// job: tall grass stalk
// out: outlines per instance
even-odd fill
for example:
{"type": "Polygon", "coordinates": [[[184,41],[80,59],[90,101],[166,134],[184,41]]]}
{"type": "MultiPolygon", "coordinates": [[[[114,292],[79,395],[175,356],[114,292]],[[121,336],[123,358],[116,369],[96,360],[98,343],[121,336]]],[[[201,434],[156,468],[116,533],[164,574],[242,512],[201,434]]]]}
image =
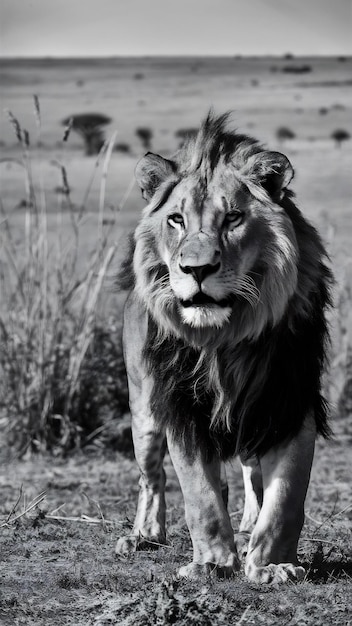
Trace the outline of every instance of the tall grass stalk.
{"type": "MultiPolygon", "coordinates": [[[[77,256],[81,234],[81,224],[84,217],[84,205],[76,213],[71,200],[67,171],[61,161],[57,161],[62,181],[62,192],[57,211],[56,229],[54,245],[48,239],[48,213],[41,166],[39,170],[39,183],[35,178],[32,165],[33,156],[29,134],[10,112],[9,118],[21,147],[22,157],[15,160],[23,167],[26,195],[26,210],[24,218],[24,238],[19,241],[1,202],[0,229],[1,248],[0,257],[0,285],[1,293],[0,316],[0,409],[8,420],[10,439],[21,451],[30,448],[40,450],[56,447],[63,450],[80,442],[82,430],[81,415],[83,378],[87,370],[87,356],[96,336],[99,297],[118,244],[109,242],[109,233],[104,225],[105,194],[106,178],[115,138],[106,143],[97,159],[95,171],[104,155],[99,208],[97,213],[96,246],[83,272],[78,273],[77,256]],[[69,212],[70,233],[63,231],[64,215],[69,212]]],[[[39,100],[34,96],[34,111],[39,141],[42,123],[39,100]]],[[[70,131],[69,127],[65,130],[64,147],[70,131]]],[[[89,189],[83,199],[86,203],[89,189]]]]}

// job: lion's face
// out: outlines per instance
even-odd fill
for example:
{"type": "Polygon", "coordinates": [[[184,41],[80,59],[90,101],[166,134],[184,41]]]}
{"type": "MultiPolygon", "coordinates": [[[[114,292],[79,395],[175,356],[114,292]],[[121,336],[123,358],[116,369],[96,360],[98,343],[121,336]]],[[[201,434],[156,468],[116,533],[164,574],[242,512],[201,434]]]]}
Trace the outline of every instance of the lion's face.
{"type": "MultiPolygon", "coordinates": [[[[274,219],[274,207],[259,201],[237,177],[233,168],[228,168],[217,173],[205,191],[197,179],[190,177],[180,182],[173,190],[158,215],[160,236],[158,249],[161,257],[168,269],[170,285],[183,322],[195,327],[210,326],[220,327],[229,321],[234,303],[240,299],[253,307],[259,306],[264,266],[274,263],[290,276],[291,271],[289,266],[295,254],[295,239],[290,220],[278,209],[274,219]]],[[[291,280],[295,280],[294,271],[291,280]]]]}
{"type": "Polygon", "coordinates": [[[276,153],[262,152],[251,157],[239,168],[234,160],[225,163],[221,158],[209,177],[197,171],[179,173],[177,164],[155,155],[146,155],[137,167],[136,175],[149,202],[136,233],[135,271],[137,278],[137,289],[155,318],[165,326],[165,317],[172,320],[173,327],[183,325],[194,329],[221,328],[229,324],[245,326],[247,335],[260,332],[267,323],[275,324],[282,316],[289,299],[295,291],[297,278],[297,244],[292,223],[278,203],[284,184],[288,179],[287,170],[291,167],[285,156],[276,153]],[[274,171],[270,185],[264,175],[265,163],[268,173],[274,171]]]}

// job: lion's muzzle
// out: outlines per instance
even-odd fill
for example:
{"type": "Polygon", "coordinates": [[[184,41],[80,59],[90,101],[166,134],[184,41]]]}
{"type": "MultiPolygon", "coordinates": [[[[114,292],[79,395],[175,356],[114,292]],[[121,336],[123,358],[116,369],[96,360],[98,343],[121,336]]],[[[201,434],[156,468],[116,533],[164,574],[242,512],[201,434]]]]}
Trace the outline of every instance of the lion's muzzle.
{"type": "Polygon", "coordinates": [[[172,281],[172,286],[180,304],[180,311],[183,322],[194,327],[207,327],[212,326],[221,327],[229,318],[231,311],[231,303],[228,298],[224,297],[224,293],[219,294],[218,289],[213,288],[218,286],[218,278],[222,270],[222,261],[220,248],[217,235],[200,230],[187,235],[181,244],[178,253],[178,271],[173,274],[172,281]]]}
{"type": "Polygon", "coordinates": [[[221,265],[219,261],[218,263],[212,264],[209,263],[204,265],[182,265],[180,262],[180,270],[187,274],[191,274],[200,286],[206,277],[210,276],[210,275],[219,272],[221,265]]]}
{"type": "Polygon", "coordinates": [[[217,237],[210,233],[209,234],[201,231],[187,235],[181,246],[179,253],[179,266],[182,272],[186,274],[191,274],[200,287],[203,281],[209,276],[218,272],[221,267],[221,252],[219,248],[217,237]]]}

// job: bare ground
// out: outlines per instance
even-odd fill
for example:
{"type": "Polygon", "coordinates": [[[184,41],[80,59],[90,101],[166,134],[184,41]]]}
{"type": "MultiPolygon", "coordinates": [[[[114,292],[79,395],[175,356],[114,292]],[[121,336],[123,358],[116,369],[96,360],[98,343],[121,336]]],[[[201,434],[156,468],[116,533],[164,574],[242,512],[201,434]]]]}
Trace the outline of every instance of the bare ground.
{"type": "MultiPolygon", "coordinates": [[[[126,559],[115,558],[114,545],[118,536],[131,530],[138,490],[138,471],[133,458],[110,451],[105,455],[93,449],[65,460],[38,456],[21,462],[14,460],[2,465],[0,484],[0,557],[1,561],[0,620],[1,625],[48,626],[52,624],[104,626],[110,624],[141,626],[172,624],[220,625],[225,624],[311,625],[319,623],[346,626],[352,623],[352,555],[350,482],[350,446],[352,442],[352,418],[336,421],[335,438],[327,443],[319,440],[306,509],[307,517],[300,545],[300,558],[308,567],[306,579],[301,583],[279,587],[261,586],[247,582],[242,572],[229,580],[205,578],[197,582],[175,580],[175,571],[191,557],[191,546],[184,520],[182,499],[175,474],[168,458],[166,462],[168,478],[168,546],[155,551],[139,552],[126,559]],[[45,490],[45,499],[31,511],[14,521],[14,517],[29,507],[31,500],[45,490]],[[13,510],[22,490],[22,496],[17,508],[13,510]]],[[[243,505],[243,493],[238,465],[234,461],[231,466],[229,510],[236,530],[243,505]]]]}

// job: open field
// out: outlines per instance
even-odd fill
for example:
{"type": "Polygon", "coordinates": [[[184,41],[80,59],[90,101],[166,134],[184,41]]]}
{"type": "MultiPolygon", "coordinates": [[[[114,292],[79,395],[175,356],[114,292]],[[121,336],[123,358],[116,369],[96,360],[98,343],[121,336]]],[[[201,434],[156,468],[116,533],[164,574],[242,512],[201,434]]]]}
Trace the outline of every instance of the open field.
{"type": "MultiPolygon", "coordinates": [[[[154,552],[140,552],[126,560],[114,559],[116,537],[130,529],[136,504],[138,475],[128,439],[117,438],[120,420],[109,422],[108,436],[92,439],[84,451],[70,451],[65,459],[44,454],[16,459],[16,449],[0,445],[0,624],[35,626],[49,625],[96,626],[118,624],[122,626],[259,624],[300,626],[352,624],[352,520],[351,497],[352,391],[352,223],[351,184],[352,140],[343,142],[339,148],[330,136],[339,127],[352,135],[352,59],[244,59],[150,59],[146,58],[73,61],[2,61],[0,69],[1,109],[10,109],[30,135],[30,165],[38,198],[45,189],[48,247],[56,248],[59,221],[64,236],[71,238],[71,216],[81,214],[77,274],[83,273],[97,240],[103,167],[94,157],[84,157],[82,140],[71,131],[68,143],[63,145],[61,120],[75,113],[95,111],[107,114],[113,121],[106,131],[107,138],[116,130],[116,143],[128,143],[129,153],[113,151],[108,164],[104,214],[109,226],[108,242],[117,242],[117,252],[108,274],[113,275],[124,252],[126,234],[134,227],[143,204],[138,189],[132,185],[134,165],[143,151],[134,130],[139,126],[153,129],[152,150],[167,155],[177,147],[176,130],[195,127],[211,105],[219,113],[233,108],[237,128],[288,154],[296,173],[293,184],[299,208],[319,227],[328,247],[337,281],[335,289],[336,310],[331,314],[332,338],[332,369],[325,386],[334,406],[334,440],[318,443],[307,504],[307,518],[299,548],[301,560],[307,564],[307,578],[301,583],[276,589],[246,582],[241,572],[229,582],[205,579],[198,583],[174,581],[173,572],[188,560],[191,548],[183,516],[182,498],[174,471],[167,458],[169,546],[154,552]],[[296,138],[279,142],[275,133],[279,126],[291,128],[296,138]],[[36,126],[32,94],[40,96],[42,130],[36,126]],[[62,164],[65,168],[70,189],[71,212],[62,190],[62,164]],[[45,490],[45,498],[26,514],[31,501],[45,490]]],[[[0,113],[0,171],[2,214],[11,228],[20,255],[25,240],[28,199],[21,165],[22,153],[6,114],[0,113]]],[[[113,317],[116,327],[120,325],[124,293],[111,293],[109,277],[100,293],[99,314],[102,320],[113,317]]],[[[244,498],[237,461],[231,464],[229,509],[236,530],[244,498]]],[[[5,406],[0,406],[0,431],[7,431],[10,419],[5,406]]],[[[0,311],[7,305],[0,300],[0,311]]]]}

